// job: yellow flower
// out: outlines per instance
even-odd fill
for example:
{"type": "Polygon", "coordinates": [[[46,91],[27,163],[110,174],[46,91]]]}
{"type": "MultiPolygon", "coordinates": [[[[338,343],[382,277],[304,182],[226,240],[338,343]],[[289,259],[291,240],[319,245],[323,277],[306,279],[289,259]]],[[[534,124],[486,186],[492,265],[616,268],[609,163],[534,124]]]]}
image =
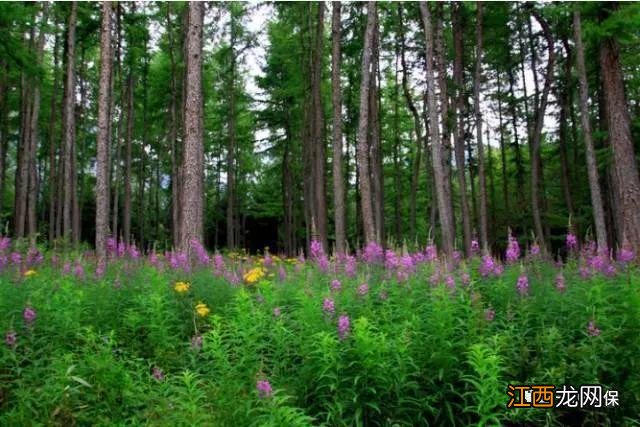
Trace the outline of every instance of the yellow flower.
{"type": "Polygon", "coordinates": [[[255,283],[264,277],[265,273],[265,271],[261,268],[259,266],[248,271],[243,277],[244,281],[250,284],[254,284],[255,283]]]}
{"type": "Polygon", "coordinates": [[[205,317],[210,313],[210,309],[203,303],[198,303],[195,308],[197,313],[200,317],[205,317]]]}
{"type": "Polygon", "coordinates": [[[23,273],[23,274],[25,277],[29,277],[37,275],[37,272],[34,270],[28,270],[23,273]]]}
{"type": "Polygon", "coordinates": [[[174,288],[175,291],[181,294],[189,291],[190,287],[190,283],[186,282],[179,281],[175,283],[174,288]]]}

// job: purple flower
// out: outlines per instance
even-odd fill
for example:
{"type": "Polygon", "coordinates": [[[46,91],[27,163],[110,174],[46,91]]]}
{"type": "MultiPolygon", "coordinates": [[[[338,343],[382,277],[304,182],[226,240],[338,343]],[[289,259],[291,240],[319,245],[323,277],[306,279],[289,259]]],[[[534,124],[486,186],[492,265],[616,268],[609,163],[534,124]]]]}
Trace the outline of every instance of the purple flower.
{"type": "Polygon", "coordinates": [[[585,280],[591,277],[591,271],[588,267],[583,265],[579,269],[579,273],[582,279],[585,280]]]}
{"type": "Polygon", "coordinates": [[[573,250],[577,249],[578,241],[577,236],[570,232],[568,232],[566,236],[566,245],[568,250],[573,250]]]}
{"type": "Polygon", "coordinates": [[[318,260],[317,261],[318,267],[322,272],[326,273],[329,269],[329,261],[326,255],[323,255],[316,259],[318,260]]]}
{"type": "Polygon", "coordinates": [[[335,303],[333,299],[328,298],[324,298],[323,303],[323,310],[326,314],[333,315],[335,311],[335,303]]]}
{"type": "Polygon", "coordinates": [[[489,255],[483,255],[481,264],[479,268],[480,273],[483,277],[487,277],[489,274],[493,273],[493,271],[495,267],[495,262],[493,258],[489,255]]]}
{"type": "Polygon", "coordinates": [[[124,256],[126,252],[126,246],[124,242],[119,242],[117,248],[117,256],[120,257],[124,256]]]}
{"type": "Polygon", "coordinates": [[[349,333],[350,329],[350,320],[348,316],[346,315],[342,315],[339,317],[338,324],[338,334],[340,339],[343,340],[346,338],[349,333]]]}
{"type": "Polygon", "coordinates": [[[195,254],[198,261],[202,266],[206,265],[210,262],[210,258],[205,247],[196,239],[191,240],[191,246],[195,254]]]}
{"type": "Polygon", "coordinates": [[[16,345],[17,341],[17,335],[15,331],[10,330],[6,332],[5,337],[5,344],[9,347],[13,347],[16,345]]]}
{"type": "Polygon", "coordinates": [[[12,252],[9,257],[12,264],[16,265],[20,265],[22,261],[22,257],[20,253],[18,252],[12,252]]]}
{"type": "Polygon", "coordinates": [[[4,252],[9,248],[11,244],[11,240],[10,238],[5,236],[1,236],[0,239],[0,252],[4,252]]]}
{"type": "Polygon", "coordinates": [[[316,240],[312,240],[310,244],[310,254],[312,259],[317,259],[325,255],[324,250],[322,243],[316,240]]]}
{"type": "Polygon", "coordinates": [[[37,312],[32,307],[28,306],[24,308],[23,313],[23,317],[24,321],[28,324],[30,324],[35,321],[35,320],[37,316],[37,312]]]}
{"type": "Polygon", "coordinates": [[[507,249],[505,255],[507,263],[513,263],[517,261],[520,257],[521,251],[517,240],[510,234],[509,236],[507,249]]]}
{"type": "Polygon", "coordinates": [[[478,240],[476,239],[472,239],[471,244],[471,251],[472,255],[479,253],[480,249],[478,240]]]}
{"type": "Polygon", "coordinates": [[[462,258],[462,255],[460,251],[455,250],[452,254],[452,258],[454,262],[454,263],[458,263],[462,258]]]}
{"type": "Polygon", "coordinates": [[[68,274],[71,272],[71,264],[67,262],[65,262],[65,264],[63,266],[63,274],[67,275],[68,274]]]}
{"type": "Polygon", "coordinates": [[[160,381],[164,380],[165,376],[163,372],[159,367],[155,366],[154,366],[152,371],[152,375],[155,380],[160,381]]]}
{"type": "Polygon", "coordinates": [[[407,272],[413,272],[415,268],[415,261],[413,257],[409,255],[406,255],[402,257],[400,262],[401,268],[407,272]]]}
{"type": "Polygon", "coordinates": [[[527,276],[523,274],[521,274],[518,279],[517,282],[516,287],[519,293],[524,296],[529,294],[528,293],[529,287],[529,282],[527,276]]]}
{"type": "Polygon", "coordinates": [[[330,287],[331,291],[340,291],[342,286],[342,285],[340,281],[341,280],[335,279],[331,281],[330,287]]]}
{"type": "Polygon", "coordinates": [[[202,347],[203,342],[203,338],[202,335],[196,335],[191,338],[191,346],[192,350],[200,350],[202,347]]]}
{"type": "Polygon", "coordinates": [[[225,267],[225,264],[223,256],[219,254],[215,254],[213,258],[214,266],[216,273],[217,274],[221,274],[225,267]]]}
{"type": "Polygon", "coordinates": [[[622,264],[626,264],[634,260],[635,256],[635,253],[631,250],[623,248],[621,248],[618,252],[617,257],[617,261],[622,264]]]}
{"type": "Polygon", "coordinates": [[[344,270],[346,275],[349,277],[353,277],[356,275],[357,271],[357,261],[355,257],[353,256],[347,256],[345,262],[344,270]]]}
{"type": "Polygon", "coordinates": [[[367,295],[369,291],[369,287],[368,284],[364,283],[360,285],[357,290],[358,295],[362,296],[366,296],[367,295]]]}
{"type": "Polygon", "coordinates": [[[408,280],[409,276],[408,272],[404,270],[397,270],[396,274],[396,278],[399,283],[406,282],[404,281],[408,280]]]}
{"type": "Polygon", "coordinates": [[[273,259],[269,253],[268,252],[264,254],[264,259],[263,263],[264,267],[268,268],[272,266],[273,266],[273,259]]]}
{"type": "Polygon", "coordinates": [[[455,288],[455,280],[453,276],[451,275],[447,275],[445,279],[445,284],[450,290],[454,290],[455,288]]]}
{"type": "Polygon", "coordinates": [[[282,266],[280,266],[278,270],[278,277],[281,282],[286,280],[287,276],[287,274],[285,268],[282,266]]]}
{"type": "Polygon", "coordinates": [[[587,326],[587,331],[588,335],[593,337],[598,336],[601,334],[601,330],[598,328],[593,320],[589,321],[589,322],[587,326]]]}
{"type": "Polygon", "coordinates": [[[385,251],[385,268],[390,270],[393,269],[397,269],[400,264],[400,262],[396,254],[393,250],[389,249],[385,251]]]}
{"type": "Polygon", "coordinates": [[[566,290],[565,279],[562,273],[563,272],[559,272],[555,279],[555,286],[557,290],[561,293],[562,293],[566,290]]]}
{"type": "Polygon", "coordinates": [[[495,319],[495,314],[496,314],[494,309],[490,307],[490,308],[485,309],[484,313],[484,317],[486,321],[491,322],[495,319]]]}
{"type": "Polygon", "coordinates": [[[281,315],[281,308],[279,307],[275,307],[273,310],[273,316],[276,317],[280,317],[281,315]]]}
{"type": "Polygon", "coordinates": [[[256,384],[256,388],[258,392],[259,398],[262,399],[271,397],[273,393],[273,390],[271,385],[268,380],[258,380],[256,384]]]}
{"type": "Polygon", "coordinates": [[[139,259],[140,255],[140,253],[135,244],[131,244],[128,249],[128,253],[131,259],[135,260],[139,259]]]}
{"type": "Polygon", "coordinates": [[[463,272],[461,276],[461,281],[464,286],[470,285],[471,279],[470,275],[466,272],[463,272]]]}
{"type": "Polygon", "coordinates": [[[105,247],[109,255],[116,255],[117,251],[118,244],[116,239],[112,237],[108,237],[105,241],[105,247]]]}
{"type": "Polygon", "coordinates": [[[497,263],[494,268],[493,271],[494,276],[501,276],[504,271],[504,267],[502,264],[498,263],[497,263]]]}
{"type": "Polygon", "coordinates": [[[39,264],[43,261],[43,256],[37,248],[33,247],[28,250],[27,257],[27,265],[32,266],[39,264]]]}
{"type": "Polygon", "coordinates": [[[530,250],[530,254],[533,256],[536,256],[540,254],[540,246],[536,243],[535,243],[531,246],[530,250]]]}
{"type": "Polygon", "coordinates": [[[427,262],[431,262],[436,260],[437,258],[437,249],[435,245],[428,245],[425,250],[425,259],[427,262]]]}
{"type": "Polygon", "coordinates": [[[368,243],[364,249],[362,257],[365,262],[371,264],[378,264],[382,263],[384,259],[384,255],[383,248],[377,243],[372,241],[368,243]]]}
{"type": "Polygon", "coordinates": [[[101,260],[97,265],[95,271],[95,278],[101,278],[104,274],[106,266],[106,264],[104,260],[101,260]]]}
{"type": "Polygon", "coordinates": [[[85,275],[84,269],[81,263],[80,262],[76,262],[75,268],[74,271],[75,276],[79,279],[84,279],[85,275]]]}

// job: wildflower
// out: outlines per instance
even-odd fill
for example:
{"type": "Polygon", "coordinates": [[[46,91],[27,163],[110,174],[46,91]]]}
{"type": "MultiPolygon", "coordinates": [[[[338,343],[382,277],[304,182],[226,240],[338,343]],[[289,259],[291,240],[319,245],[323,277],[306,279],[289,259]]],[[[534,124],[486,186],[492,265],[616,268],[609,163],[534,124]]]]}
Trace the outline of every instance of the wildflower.
{"type": "Polygon", "coordinates": [[[187,293],[190,289],[190,283],[186,282],[179,281],[174,284],[174,290],[180,294],[187,293]]]}
{"type": "Polygon", "coordinates": [[[568,232],[566,236],[566,245],[568,250],[573,250],[577,249],[578,242],[577,237],[577,236],[570,232],[568,232]]]}
{"type": "Polygon", "coordinates": [[[365,262],[371,264],[377,264],[381,263],[384,259],[384,255],[383,248],[376,242],[372,241],[367,244],[364,249],[362,257],[365,262]]]}
{"type": "Polygon", "coordinates": [[[210,258],[205,247],[196,239],[191,240],[191,246],[195,254],[198,261],[201,265],[206,265],[210,262],[210,258]]]}
{"type": "Polygon", "coordinates": [[[625,264],[630,262],[634,260],[635,256],[634,252],[631,250],[623,248],[621,248],[618,253],[617,256],[617,261],[622,264],[625,264]]]}
{"type": "Polygon", "coordinates": [[[471,244],[471,251],[472,255],[479,253],[480,249],[478,240],[476,239],[472,239],[471,244]]]}
{"type": "Polygon", "coordinates": [[[413,272],[415,268],[415,261],[413,257],[409,255],[406,255],[401,258],[400,265],[403,270],[407,272],[413,272]]]}
{"type": "Polygon", "coordinates": [[[165,376],[163,372],[159,367],[155,366],[154,366],[152,371],[152,375],[155,380],[160,381],[164,380],[165,376]]]}
{"type": "Polygon", "coordinates": [[[206,304],[202,303],[198,303],[195,308],[197,313],[200,317],[205,317],[210,313],[210,309],[208,308],[206,304]]]}
{"type": "Polygon", "coordinates": [[[26,271],[23,274],[24,277],[31,277],[37,275],[37,272],[34,270],[31,269],[26,271]]]}
{"type": "Polygon", "coordinates": [[[379,299],[382,301],[384,301],[388,299],[388,295],[387,291],[384,291],[384,290],[379,293],[379,299]]]}
{"type": "Polygon", "coordinates": [[[67,275],[68,274],[69,274],[71,270],[71,266],[70,263],[66,262],[63,266],[63,274],[67,275]]]}
{"type": "Polygon", "coordinates": [[[486,321],[491,322],[495,319],[495,314],[496,314],[494,309],[490,307],[490,308],[485,309],[484,313],[484,317],[486,321]]]}
{"type": "Polygon", "coordinates": [[[281,309],[280,307],[276,307],[273,309],[273,313],[274,317],[280,317],[281,315],[281,309]]]}
{"type": "Polygon", "coordinates": [[[17,336],[16,332],[11,330],[12,331],[7,331],[5,335],[5,344],[9,347],[13,347],[16,345],[17,341],[17,336]]]}
{"type": "Polygon", "coordinates": [[[265,270],[260,267],[255,267],[247,272],[243,277],[244,281],[248,283],[249,284],[253,284],[257,282],[265,276],[265,270]]]}
{"type": "Polygon", "coordinates": [[[334,300],[329,298],[325,298],[323,301],[323,310],[326,314],[333,315],[335,311],[335,304],[334,300]]]}
{"type": "Polygon", "coordinates": [[[504,267],[502,264],[498,263],[497,262],[493,270],[494,276],[501,276],[504,271],[504,267]]]}
{"type": "Polygon", "coordinates": [[[593,320],[589,321],[589,322],[587,326],[587,331],[588,335],[593,337],[598,336],[601,334],[601,330],[598,328],[593,320]]]}
{"type": "Polygon", "coordinates": [[[215,271],[216,269],[216,274],[220,274],[224,269],[225,268],[225,264],[223,256],[219,254],[215,254],[213,258],[214,265],[215,271]]]}
{"type": "Polygon", "coordinates": [[[454,290],[455,288],[455,280],[453,276],[449,275],[447,275],[445,279],[445,284],[450,290],[454,290]]]}
{"type": "Polygon", "coordinates": [[[24,308],[23,313],[23,317],[24,321],[28,324],[30,324],[35,320],[37,316],[37,312],[31,307],[28,306],[24,308]]]}
{"type": "Polygon", "coordinates": [[[437,258],[437,249],[435,245],[428,245],[425,250],[425,260],[429,262],[435,261],[437,258]]]}
{"type": "Polygon", "coordinates": [[[400,262],[397,256],[393,250],[389,249],[385,252],[385,268],[391,270],[391,269],[395,269],[399,266],[400,262]]]}
{"type": "Polygon", "coordinates": [[[368,293],[369,289],[368,284],[364,283],[360,285],[357,290],[358,295],[362,296],[366,296],[368,293]]]}
{"type": "Polygon", "coordinates": [[[339,317],[338,324],[338,334],[340,339],[343,340],[346,338],[350,330],[350,320],[348,316],[346,315],[342,315],[339,317]]]}
{"type": "Polygon", "coordinates": [[[591,271],[588,267],[583,265],[579,269],[579,273],[582,279],[584,280],[588,279],[591,275],[591,271]]]}
{"type": "Polygon", "coordinates": [[[357,269],[357,261],[355,257],[353,256],[347,256],[345,262],[344,270],[346,275],[349,277],[353,277],[356,275],[357,269]]]}
{"type": "Polygon", "coordinates": [[[273,391],[272,387],[268,380],[258,380],[256,384],[256,386],[260,400],[261,399],[272,397],[273,391]]]}
{"type": "Polygon", "coordinates": [[[33,247],[28,250],[27,257],[26,261],[28,266],[33,266],[41,263],[43,259],[43,255],[41,253],[37,248],[33,247]]]}
{"type": "Polygon", "coordinates": [[[84,279],[85,274],[84,269],[81,263],[79,262],[77,262],[75,266],[74,273],[77,278],[82,280],[83,279],[84,279]]]}
{"type": "Polygon", "coordinates": [[[517,240],[510,233],[508,241],[509,240],[506,252],[505,257],[508,263],[512,263],[516,262],[519,258],[521,254],[519,245],[517,240]]]}
{"type": "Polygon", "coordinates": [[[271,267],[274,263],[273,259],[269,253],[267,251],[264,256],[263,263],[264,266],[268,268],[269,267],[271,267]]]}
{"type": "Polygon", "coordinates": [[[322,243],[316,240],[312,240],[310,244],[310,254],[312,259],[317,259],[325,255],[324,248],[323,249],[322,243]]]}
{"type": "Polygon", "coordinates": [[[409,274],[404,270],[398,270],[396,273],[396,278],[399,283],[404,282],[409,279],[409,274]]]}
{"type": "Polygon", "coordinates": [[[471,279],[470,275],[466,272],[464,272],[461,276],[461,280],[462,284],[466,286],[470,284],[471,280],[471,279]]]}
{"type": "Polygon", "coordinates": [[[128,251],[129,255],[131,258],[131,259],[135,260],[139,259],[140,255],[140,253],[135,244],[133,244],[129,246],[128,251]]]}
{"type": "Polygon", "coordinates": [[[191,338],[191,346],[192,350],[200,350],[202,347],[203,342],[203,338],[202,335],[196,335],[191,338]]]}
{"type": "Polygon", "coordinates": [[[490,255],[485,255],[482,257],[482,261],[479,270],[482,276],[485,277],[492,273],[495,267],[495,263],[493,259],[490,255]]]}
{"type": "Polygon", "coordinates": [[[561,293],[562,293],[566,290],[565,279],[562,273],[563,272],[559,272],[555,279],[555,286],[557,290],[561,293]]]}
{"type": "Polygon", "coordinates": [[[329,261],[326,255],[321,255],[317,260],[318,267],[321,271],[326,273],[329,269],[329,261]]]}
{"type": "Polygon", "coordinates": [[[16,252],[12,252],[9,257],[12,264],[16,265],[20,265],[22,261],[22,257],[20,253],[16,252]]]}
{"type": "Polygon", "coordinates": [[[105,269],[105,263],[104,261],[100,261],[97,265],[95,271],[95,278],[100,278],[104,275],[105,269]]]}
{"type": "Polygon", "coordinates": [[[278,273],[278,277],[281,282],[286,280],[287,276],[287,274],[285,268],[281,265],[279,268],[278,273]]]}
{"type": "Polygon", "coordinates": [[[106,249],[108,254],[115,255],[117,251],[117,243],[116,239],[112,237],[108,237],[105,242],[105,247],[106,249]]]}
{"type": "Polygon", "coordinates": [[[340,281],[341,280],[335,279],[331,281],[330,287],[331,291],[340,291],[342,286],[340,281]]]}
{"type": "Polygon", "coordinates": [[[536,256],[540,254],[540,246],[536,243],[535,243],[531,246],[530,250],[530,254],[533,256],[536,256]]]}
{"type": "Polygon", "coordinates": [[[119,242],[117,248],[117,256],[120,257],[124,256],[126,252],[126,246],[124,242],[119,242]]]}
{"type": "Polygon", "coordinates": [[[453,259],[454,263],[458,263],[462,259],[462,255],[460,251],[456,250],[454,250],[452,254],[452,261],[453,259]]]}
{"type": "Polygon", "coordinates": [[[521,274],[518,279],[517,282],[516,287],[519,293],[524,296],[528,294],[529,286],[529,282],[527,276],[523,274],[521,274]]]}
{"type": "Polygon", "coordinates": [[[3,252],[7,250],[10,246],[11,244],[11,240],[9,237],[3,236],[1,237],[0,238],[0,251],[3,252]]]}

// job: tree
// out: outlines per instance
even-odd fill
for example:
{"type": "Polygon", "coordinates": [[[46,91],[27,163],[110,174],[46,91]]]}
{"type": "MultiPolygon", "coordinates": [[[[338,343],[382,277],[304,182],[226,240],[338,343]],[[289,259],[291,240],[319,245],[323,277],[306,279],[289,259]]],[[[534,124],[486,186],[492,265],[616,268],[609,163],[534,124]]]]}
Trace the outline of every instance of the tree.
{"type": "Polygon", "coordinates": [[[377,8],[375,2],[369,1],[367,5],[367,20],[365,32],[362,59],[360,93],[360,109],[358,125],[357,144],[358,177],[359,181],[361,197],[361,206],[365,243],[368,244],[376,241],[376,233],[372,200],[372,187],[369,163],[369,145],[368,140],[370,99],[369,98],[372,59],[373,55],[373,48],[377,18],[377,8]]]}
{"type": "Polygon", "coordinates": [[[190,2],[188,8],[188,20],[186,44],[186,71],[184,131],[183,170],[180,231],[181,242],[179,247],[182,252],[191,253],[192,241],[203,242],[203,182],[204,168],[202,82],[202,39],[204,4],[199,2],[190,2]]]}
{"type": "Polygon", "coordinates": [[[620,210],[622,222],[622,234],[623,240],[619,244],[630,247],[636,254],[640,253],[640,181],[631,133],[629,111],[625,95],[623,78],[620,61],[620,53],[617,41],[611,37],[606,37],[600,42],[599,58],[603,90],[605,114],[608,127],[610,144],[613,152],[613,168],[619,205],[615,208],[620,210]]]}
{"type": "Polygon", "coordinates": [[[588,92],[589,92],[587,80],[582,37],[580,12],[576,9],[573,14],[573,23],[575,50],[575,62],[579,83],[579,99],[582,129],[586,158],[590,193],[598,247],[602,251],[607,249],[607,236],[602,198],[599,181],[597,161],[596,154],[594,148],[591,125],[589,117],[588,98],[588,92]]]}
{"type": "Polygon", "coordinates": [[[452,256],[454,245],[454,236],[450,233],[453,228],[451,223],[452,219],[451,206],[450,200],[447,200],[447,193],[446,186],[450,185],[445,176],[439,133],[438,113],[437,106],[435,86],[436,85],[433,60],[434,56],[434,46],[431,16],[427,3],[421,1],[420,9],[425,38],[426,71],[429,123],[432,157],[435,185],[435,190],[438,207],[438,213],[441,227],[442,243],[443,250],[447,256],[452,256]]]}
{"type": "Polygon", "coordinates": [[[333,131],[332,135],[333,143],[333,157],[332,162],[333,182],[335,235],[336,253],[345,253],[346,249],[346,233],[345,228],[346,224],[345,209],[344,180],[342,162],[343,162],[342,149],[342,141],[343,137],[342,130],[342,99],[340,75],[341,55],[341,6],[340,2],[334,2],[332,14],[332,69],[331,73],[332,87],[333,125],[333,131]]]}
{"type": "Polygon", "coordinates": [[[480,108],[480,88],[482,76],[482,58],[483,54],[482,41],[483,34],[482,25],[482,2],[477,2],[476,37],[476,61],[474,83],[474,109],[476,121],[476,137],[478,157],[478,171],[480,199],[479,215],[480,231],[480,243],[484,252],[488,252],[488,223],[485,163],[482,129],[482,114],[480,108]]]}
{"type": "Polygon", "coordinates": [[[110,122],[112,58],[111,35],[112,6],[110,1],[104,1],[102,11],[101,37],[100,48],[100,74],[98,108],[98,131],[96,165],[96,184],[95,188],[96,198],[96,232],[95,241],[98,263],[106,261],[106,238],[109,233],[109,204],[110,200],[109,183],[109,160],[110,122]]]}

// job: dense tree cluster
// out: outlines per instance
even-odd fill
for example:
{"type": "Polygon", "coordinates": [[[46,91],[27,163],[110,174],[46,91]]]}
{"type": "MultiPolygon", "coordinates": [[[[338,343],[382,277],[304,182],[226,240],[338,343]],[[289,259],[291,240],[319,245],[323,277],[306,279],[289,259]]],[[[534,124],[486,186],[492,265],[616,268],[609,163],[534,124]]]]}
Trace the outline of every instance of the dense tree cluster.
{"type": "Polygon", "coordinates": [[[640,182],[637,153],[640,148],[640,6],[636,3],[344,3],[303,2],[258,4],[189,2],[17,3],[0,3],[0,218],[6,234],[56,245],[95,244],[101,258],[109,235],[144,249],[174,247],[188,253],[195,240],[216,248],[260,250],[267,245],[273,251],[295,254],[317,240],[328,250],[348,251],[370,242],[414,246],[435,239],[447,255],[457,249],[469,253],[475,239],[486,252],[504,248],[509,231],[532,240],[548,253],[556,254],[567,230],[592,237],[601,249],[640,249],[640,182]],[[257,73],[255,56],[264,56],[257,73]]]}

